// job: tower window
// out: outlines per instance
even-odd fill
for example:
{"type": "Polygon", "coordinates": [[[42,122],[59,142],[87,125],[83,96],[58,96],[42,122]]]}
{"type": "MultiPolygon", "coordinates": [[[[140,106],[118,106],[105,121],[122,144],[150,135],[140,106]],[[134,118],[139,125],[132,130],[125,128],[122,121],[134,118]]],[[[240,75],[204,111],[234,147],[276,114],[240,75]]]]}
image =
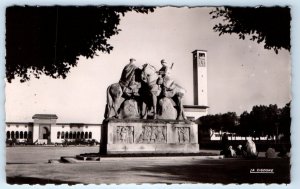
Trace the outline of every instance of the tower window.
{"type": "Polygon", "coordinates": [[[205,53],[199,53],[199,57],[205,57],[205,53]]]}

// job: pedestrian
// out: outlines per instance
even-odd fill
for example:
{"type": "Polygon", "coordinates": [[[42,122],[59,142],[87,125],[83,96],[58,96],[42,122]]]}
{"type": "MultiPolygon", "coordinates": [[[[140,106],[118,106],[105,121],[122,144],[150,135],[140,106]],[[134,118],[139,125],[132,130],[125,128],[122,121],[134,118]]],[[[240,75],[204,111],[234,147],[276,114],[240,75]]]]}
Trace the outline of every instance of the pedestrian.
{"type": "Polygon", "coordinates": [[[243,155],[242,150],[242,145],[238,145],[236,149],[236,155],[237,157],[241,157],[243,155]]]}
{"type": "Polygon", "coordinates": [[[258,153],[257,152],[255,143],[250,139],[252,138],[248,138],[247,141],[246,146],[246,150],[247,154],[246,156],[250,158],[257,158],[258,153]]]}
{"type": "Polygon", "coordinates": [[[228,151],[228,157],[236,157],[236,153],[234,149],[233,150],[232,146],[229,146],[228,151]]]}
{"type": "Polygon", "coordinates": [[[269,147],[266,152],[265,155],[266,158],[275,158],[276,157],[276,153],[274,148],[270,147],[269,147]]]}

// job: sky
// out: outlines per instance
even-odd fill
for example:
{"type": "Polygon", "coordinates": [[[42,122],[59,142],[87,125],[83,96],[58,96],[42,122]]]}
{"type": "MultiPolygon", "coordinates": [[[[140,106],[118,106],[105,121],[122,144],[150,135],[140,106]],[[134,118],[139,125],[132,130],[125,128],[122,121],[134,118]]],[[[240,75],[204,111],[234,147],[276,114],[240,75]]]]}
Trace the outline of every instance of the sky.
{"type": "Polygon", "coordinates": [[[184,8],[167,7],[156,9],[153,13],[147,14],[128,13],[122,18],[119,27],[122,31],[108,41],[115,49],[109,54],[100,53],[92,59],[80,58],[77,67],[72,68],[66,79],[53,79],[43,75],[40,79],[33,78],[28,82],[20,83],[18,79],[6,84],[5,96],[6,121],[32,121],[32,115],[39,113],[47,113],[56,114],[59,122],[101,123],[103,119],[106,97],[106,89],[108,85],[118,82],[123,68],[128,62],[131,57],[136,59],[136,65],[140,66],[147,62],[159,69],[161,59],[174,63],[172,75],[175,81],[187,90],[183,102],[187,105],[193,105],[193,88],[192,51],[196,49],[207,50],[208,62],[208,105],[210,114],[222,113],[233,111],[239,114],[245,111],[250,111],[254,105],[263,105],[276,104],[281,107],[291,100],[291,65],[290,52],[281,49],[277,55],[273,50],[264,50],[263,45],[249,40],[240,40],[237,35],[220,35],[212,30],[213,26],[221,20],[213,20],[209,14],[212,8],[184,8]]]}

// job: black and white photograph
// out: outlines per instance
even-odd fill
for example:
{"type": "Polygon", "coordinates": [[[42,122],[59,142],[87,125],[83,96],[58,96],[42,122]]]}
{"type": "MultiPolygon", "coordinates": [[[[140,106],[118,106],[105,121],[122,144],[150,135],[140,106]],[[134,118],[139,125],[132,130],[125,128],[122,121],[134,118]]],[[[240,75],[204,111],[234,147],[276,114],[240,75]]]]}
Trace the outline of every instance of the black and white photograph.
{"type": "Polygon", "coordinates": [[[292,93],[291,10],[290,5],[256,6],[170,6],[92,5],[88,6],[62,5],[14,5],[5,7],[5,123],[3,129],[5,133],[6,181],[8,185],[39,184],[152,184],[272,184],[290,185],[291,181],[291,121],[292,93]]]}

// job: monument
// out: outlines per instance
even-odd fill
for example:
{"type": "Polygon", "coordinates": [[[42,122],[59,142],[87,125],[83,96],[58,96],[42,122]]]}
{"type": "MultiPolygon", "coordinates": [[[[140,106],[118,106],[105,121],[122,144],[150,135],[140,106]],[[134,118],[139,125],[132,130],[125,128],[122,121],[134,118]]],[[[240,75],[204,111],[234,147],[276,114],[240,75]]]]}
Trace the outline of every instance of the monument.
{"type": "Polygon", "coordinates": [[[182,102],[184,96],[186,91],[174,81],[170,75],[173,65],[168,64],[165,60],[161,60],[162,67],[158,70],[152,65],[147,63],[142,66],[142,68],[138,68],[134,63],[135,59],[131,58],[129,62],[124,68],[122,72],[121,77],[118,83],[111,84],[107,89],[107,101],[105,113],[105,119],[101,128],[101,141],[100,154],[157,153],[195,153],[199,152],[198,135],[198,125],[191,121],[187,120],[182,102]]]}

